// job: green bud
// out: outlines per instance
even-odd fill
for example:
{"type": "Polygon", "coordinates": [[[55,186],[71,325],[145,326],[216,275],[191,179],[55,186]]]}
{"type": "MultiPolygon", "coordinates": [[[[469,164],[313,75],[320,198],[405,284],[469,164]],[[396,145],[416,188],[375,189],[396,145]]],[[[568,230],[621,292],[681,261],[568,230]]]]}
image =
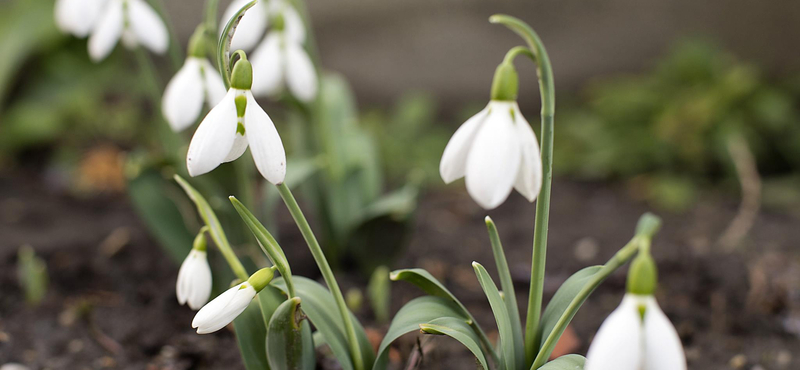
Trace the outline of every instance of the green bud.
{"type": "Polygon", "coordinates": [[[285,20],[282,14],[278,14],[272,18],[272,26],[273,30],[278,31],[283,31],[285,28],[285,20]]]}
{"type": "Polygon", "coordinates": [[[270,283],[273,278],[275,274],[276,268],[275,266],[267,268],[263,268],[251,275],[248,281],[253,287],[257,292],[259,292],[270,283]]]}
{"type": "Polygon", "coordinates": [[[188,47],[188,52],[189,56],[193,57],[202,58],[206,57],[206,53],[207,49],[206,44],[206,36],[205,27],[201,25],[197,27],[190,39],[188,47]]]}
{"type": "Polygon", "coordinates": [[[517,99],[518,91],[518,75],[512,63],[503,62],[497,67],[492,85],[491,94],[491,100],[508,101],[514,101],[517,99]]]}
{"type": "Polygon", "coordinates": [[[207,250],[207,241],[205,235],[205,228],[203,228],[198,234],[194,240],[193,245],[193,249],[196,250],[204,252],[207,250]]]}
{"type": "Polygon", "coordinates": [[[636,235],[645,237],[648,239],[652,239],[654,235],[658,232],[661,226],[661,218],[649,212],[642,215],[639,220],[636,229],[636,235]]]}
{"type": "Polygon", "coordinates": [[[234,65],[231,77],[231,87],[236,89],[243,90],[250,90],[252,85],[252,65],[247,59],[243,58],[239,60],[234,65]]]}
{"type": "Polygon", "coordinates": [[[627,289],[629,293],[640,295],[652,295],[655,291],[657,285],[658,275],[656,264],[649,252],[649,248],[643,248],[633,261],[629,270],[627,284],[627,289]]]}

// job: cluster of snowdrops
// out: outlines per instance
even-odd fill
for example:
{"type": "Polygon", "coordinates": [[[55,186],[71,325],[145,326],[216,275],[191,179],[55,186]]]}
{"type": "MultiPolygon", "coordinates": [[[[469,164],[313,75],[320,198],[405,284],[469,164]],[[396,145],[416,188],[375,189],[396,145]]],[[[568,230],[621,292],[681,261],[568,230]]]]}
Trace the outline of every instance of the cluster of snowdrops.
{"type": "MultiPolygon", "coordinates": [[[[191,325],[200,334],[213,333],[233,323],[247,369],[315,369],[318,346],[327,346],[343,369],[385,369],[388,365],[388,348],[396,338],[416,330],[428,335],[446,335],[462,343],[484,369],[686,370],[686,361],[677,332],[656,302],[657,270],[650,252],[651,241],[661,223],[655,215],[643,215],[631,240],[604,265],[583,268],[567,280],[543,310],[543,291],[551,184],[555,100],[552,70],[547,53],[537,34],[521,20],[505,15],[492,16],[489,21],[507,26],[524,40],[525,45],[510,49],[496,70],[487,106],[460,126],[444,149],[440,164],[441,178],[448,183],[464,178],[468,193],[482,208],[493,209],[504,203],[514,189],[536,205],[530,287],[524,327],[498,230],[489,217],[486,221],[500,281],[500,289],[478,261],[472,265],[494,313],[499,339],[494,344],[462,303],[440,282],[423,269],[393,270],[389,278],[414,284],[427,294],[406,303],[396,314],[377,352],[370,346],[363,328],[348,307],[323,251],[287,184],[287,160],[279,131],[255,98],[286,93],[307,104],[317,99],[319,79],[307,49],[307,23],[292,0],[234,0],[223,14],[221,27],[203,21],[189,41],[186,61],[167,86],[160,104],[164,117],[174,131],[188,130],[200,120],[189,145],[185,164],[191,177],[208,174],[223,163],[237,160],[249,148],[260,176],[275,185],[304,238],[324,278],[325,285],[293,274],[280,244],[244,204],[230,196],[233,205],[272,264],[250,274],[236,256],[210,204],[187,180],[174,176],[196,205],[205,225],[200,229],[192,249],[180,268],[176,286],[178,302],[198,311],[191,325]],[[630,261],[627,293],[596,334],[586,357],[571,355],[550,359],[555,345],[584,301],[610,274],[630,261]],[[517,105],[518,78],[513,63],[519,55],[535,63],[541,94],[541,142],[517,105]],[[209,235],[238,279],[230,288],[210,301],[213,280],[206,247],[209,235]]],[[[56,0],[55,19],[62,31],[88,39],[88,53],[96,63],[107,57],[120,41],[128,48],[143,47],[159,55],[167,52],[172,37],[160,13],[144,0],[56,0]]],[[[205,5],[216,13],[217,1],[211,0],[205,5]]]]}

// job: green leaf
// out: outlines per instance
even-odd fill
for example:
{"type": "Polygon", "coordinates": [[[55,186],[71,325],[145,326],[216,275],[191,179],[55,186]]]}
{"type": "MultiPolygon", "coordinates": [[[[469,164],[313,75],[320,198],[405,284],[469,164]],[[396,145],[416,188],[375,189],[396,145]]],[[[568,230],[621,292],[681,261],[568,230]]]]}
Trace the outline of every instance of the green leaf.
{"type": "Polygon", "coordinates": [[[266,349],[266,327],[264,319],[262,315],[261,308],[258,300],[253,300],[241,315],[239,315],[233,322],[238,345],[246,370],[270,370],[267,360],[266,349]]]}
{"type": "Polygon", "coordinates": [[[389,276],[389,269],[385,266],[380,266],[374,270],[367,287],[367,294],[377,321],[383,323],[389,321],[390,311],[391,287],[389,276]]]}
{"type": "MultiPolygon", "coordinates": [[[[322,285],[310,279],[299,276],[293,276],[297,295],[301,298],[304,312],[328,345],[344,370],[352,370],[353,366],[343,323],[341,317],[335,309],[336,303],[330,292],[322,285]]],[[[374,362],[374,353],[370,345],[363,328],[357,320],[352,316],[364,363],[368,364],[374,362]]],[[[272,285],[285,292],[288,291],[283,277],[273,280],[272,285]]]]}
{"type": "Polygon", "coordinates": [[[543,344],[544,339],[549,336],[558,321],[572,301],[589,281],[603,266],[591,266],[578,271],[565,281],[557,291],[546,307],[542,319],[539,331],[537,334],[536,346],[540,349],[543,344]]]}
{"type": "Polygon", "coordinates": [[[450,300],[444,298],[431,296],[424,296],[412,300],[402,307],[394,317],[386,334],[380,345],[376,359],[372,369],[375,370],[382,370],[386,369],[388,362],[388,352],[387,350],[392,342],[403,335],[420,329],[420,324],[424,324],[433,320],[447,317],[459,319],[465,322],[469,319],[464,315],[456,304],[450,300]]]}
{"type": "Polygon", "coordinates": [[[539,370],[584,370],[585,359],[583,356],[575,354],[570,354],[558,358],[543,365],[539,370]]]}
{"type": "Polygon", "coordinates": [[[418,269],[403,269],[393,271],[390,275],[390,279],[394,281],[405,281],[415,285],[426,293],[430,295],[443,298],[452,302],[458,307],[461,315],[467,317],[473,328],[479,336],[484,347],[491,355],[494,360],[498,360],[498,356],[488,338],[483,330],[472,315],[460,301],[440,282],[428,272],[426,270],[417,268],[418,269]]]}
{"type": "Polygon", "coordinates": [[[274,313],[268,325],[266,341],[267,357],[269,364],[273,369],[290,370],[313,370],[316,365],[315,351],[309,322],[302,317],[302,311],[299,310],[301,298],[295,297],[282,303],[274,313]]]}
{"type": "Polygon", "coordinates": [[[500,341],[499,345],[501,354],[502,368],[506,370],[516,370],[518,365],[524,364],[524,353],[518,353],[514,339],[514,333],[508,313],[508,309],[495,284],[483,266],[476,262],[472,263],[480,284],[488,299],[498,327],[500,341]]]}
{"type": "MultiPolygon", "coordinates": [[[[134,208],[145,223],[153,236],[157,239],[159,243],[176,263],[182,262],[191,250],[193,241],[195,236],[187,228],[182,215],[175,203],[178,200],[171,196],[171,192],[180,196],[180,191],[173,184],[168,182],[155,170],[147,170],[127,182],[127,190],[134,208]]],[[[190,203],[183,198],[186,205],[190,207],[190,203]]]]}
{"type": "Polygon", "coordinates": [[[446,335],[451,337],[457,340],[470,350],[480,363],[485,370],[489,370],[486,358],[479,344],[480,340],[472,328],[468,323],[460,319],[449,317],[445,317],[433,320],[425,324],[420,324],[420,329],[427,334],[446,335]]]}
{"type": "MultiPolygon", "coordinates": [[[[490,238],[493,254],[497,267],[505,302],[512,328],[514,348],[515,352],[518,356],[525,353],[525,350],[522,327],[514,286],[507,260],[500,240],[499,233],[493,221],[487,216],[485,220],[490,238]]],[[[521,364],[525,356],[517,358],[517,364],[521,364]]]]}

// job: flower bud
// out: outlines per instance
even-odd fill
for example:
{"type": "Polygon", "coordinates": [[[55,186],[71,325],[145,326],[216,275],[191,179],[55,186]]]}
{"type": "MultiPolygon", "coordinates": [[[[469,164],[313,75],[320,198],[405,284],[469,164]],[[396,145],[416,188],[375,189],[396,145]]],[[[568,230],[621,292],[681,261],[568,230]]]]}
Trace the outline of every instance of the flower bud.
{"type": "Polygon", "coordinates": [[[231,77],[231,87],[235,89],[242,90],[250,90],[252,86],[252,81],[253,71],[251,63],[245,58],[241,58],[243,59],[238,60],[234,66],[231,77]]]}
{"type": "Polygon", "coordinates": [[[491,91],[491,100],[508,101],[516,101],[518,93],[518,75],[512,63],[508,62],[502,62],[497,68],[495,73],[491,91]]]}
{"type": "Polygon", "coordinates": [[[191,36],[188,47],[188,52],[189,56],[194,57],[201,58],[205,58],[207,49],[206,45],[206,36],[205,27],[199,25],[192,36],[191,36]]]}
{"type": "Polygon", "coordinates": [[[263,268],[251,275],[248,281],[253,287],[258,293],[267,285],[271,282],[275,274],[276,268],[275,266],[267,268],[263,268]]]}
{"type": "Polygon", "coordinates": [[[639,253],[632,263],[628,274],[627,289],[629,293],[640,295],[652,295],[656,289],[657,283],[657,267],[652,257],[649,252],[649,240],[642,242],[648,244],[643,246],[639,253]]]}

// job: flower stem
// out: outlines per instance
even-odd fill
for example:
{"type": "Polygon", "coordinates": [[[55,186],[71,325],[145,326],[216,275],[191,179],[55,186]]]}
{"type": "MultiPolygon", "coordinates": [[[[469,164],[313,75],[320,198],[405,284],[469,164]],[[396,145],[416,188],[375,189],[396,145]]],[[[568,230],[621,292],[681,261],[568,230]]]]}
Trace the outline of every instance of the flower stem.
{"type": "Polygon", "coordinates": [[[352,320],[344,298],[329,264],[308,222],[288,186],[284,183],[276,186],[289,211],[295,221],[309,248],[337,305],[338,310],[344,323],[346,334],[350,348],[351,356],[356,370],[363,370],[364,366],[360,348],[352,320]]]}
{"type": "Polygon", "coordinates": [[[491,23],[501,23],[522,37],[535,57],[534,61],[537,65],[537,72],[540,89],[541,101],[541,116],[542,126],[540,143],[543,175],[541,192],[536,203],[536,212],[534,230],[531,277],[526,323],[525,340],[526,363],[531,363],[536,356],[538,345],[535,340],[541,317],[543,289],[545,270],[547,239],[552,181],[553,136],[554,122],[555,98],[553,73],[548,55],[541,40],[532,28],[519,19],[505,15],[495,15],[489,18],[491,23]]]}

